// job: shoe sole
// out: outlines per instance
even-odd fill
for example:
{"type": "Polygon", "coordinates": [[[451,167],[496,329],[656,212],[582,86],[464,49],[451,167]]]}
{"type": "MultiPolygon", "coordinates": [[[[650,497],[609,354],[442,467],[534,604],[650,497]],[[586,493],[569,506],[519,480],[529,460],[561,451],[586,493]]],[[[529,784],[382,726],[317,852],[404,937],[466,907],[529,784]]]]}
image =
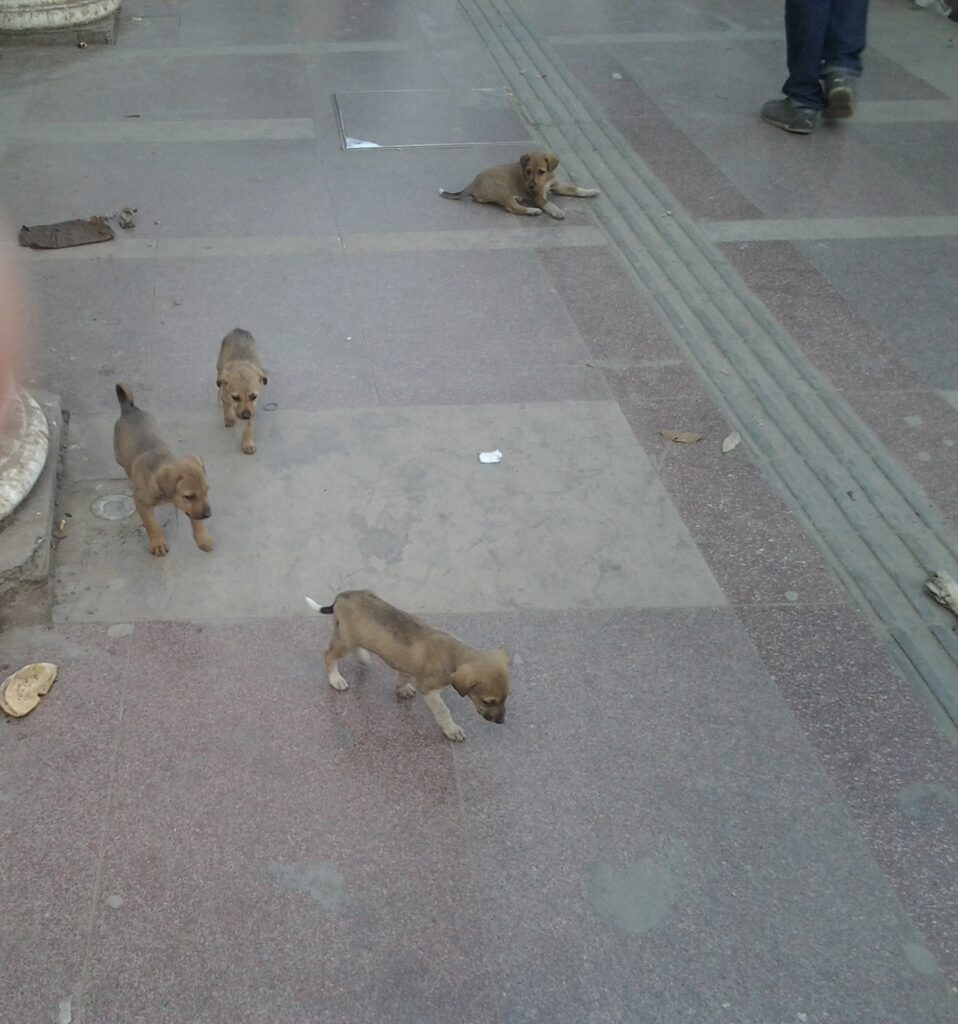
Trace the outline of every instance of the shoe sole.
{"type": "Polygon", "coordinates": [[[854,113],[855,101],[855,95],[850,87],[840,86],[832,90],[828,95],[827,99],[826,116],[833,119],[839,119],[851,117],[854,113]]]}
{"type": "Polygon", "coordinates": [[[791,133],[798,134],[811,134],[814,126],[797,126],[791,123],[785,122],[768,117],[763,114],[760,118],[765,122],[791,133]]]}

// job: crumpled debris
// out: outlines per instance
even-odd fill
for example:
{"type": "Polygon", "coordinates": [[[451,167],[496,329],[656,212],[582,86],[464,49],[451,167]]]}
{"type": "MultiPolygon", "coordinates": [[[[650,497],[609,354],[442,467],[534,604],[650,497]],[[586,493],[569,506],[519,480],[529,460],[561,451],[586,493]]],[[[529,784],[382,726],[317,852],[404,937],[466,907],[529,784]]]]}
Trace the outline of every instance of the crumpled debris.
{"type": "Polygon", "coordinates": [[[726,436],[722,443],[721,449],[723,453],[727,453],[731,451],[741,444],[741,437],[738,431],[733,431],[728,435],[726,436]]]}
{"type": "Polygon", "coordinates": [[[493,464],[498,463],[502,460],[503,454],[500,450],[497,449],[493,451],[480,452],[478,456],[480,463],[487,464],[493,464]]]}
{"type": "Polygon", "coordinates": [[[958,584],[947,572],[939,571],[931,574],[925,584],[925,588],[937,602],[947,608],[958,617],[958,584]]]}
{"type": "Polygon", "coordinates": [[[659,434],[665,438],[676,443],[691,445],[701,441],[705,435],[699,433],[687,431],[665,430],[660,430],[659,434]]]}
{"type": "Polygon", "coordinates": [[[109,241],[115,237],[113,230],[102,216],[94,216],[85,220],[80,219],[44,225],[22,226],[18,237],[19,245],[36,249],[57,249],[109,241]]]}
{"type": "Polygon", "coordinates": [[[912,7],[920,9],[928,9],[937,14],[947,17],[952,14],[952,8],[941,0],[912,0],[912,7]]]}
{"type": "Polygon", "coordinates": [[[136,226],[136,220],[137,208],[124,207],[117,216],[117,220],[120,227],[127,230],[136,226]]]}
{"type": "Polygon", "coordinates": [[[57,665],[50,663],[35,663],[26,666],[9,676],[0,687],[0,710],[13,717],[22,717],[35,709],[40,702],[40,698],[48,692],[57,676],[57,665]]]}

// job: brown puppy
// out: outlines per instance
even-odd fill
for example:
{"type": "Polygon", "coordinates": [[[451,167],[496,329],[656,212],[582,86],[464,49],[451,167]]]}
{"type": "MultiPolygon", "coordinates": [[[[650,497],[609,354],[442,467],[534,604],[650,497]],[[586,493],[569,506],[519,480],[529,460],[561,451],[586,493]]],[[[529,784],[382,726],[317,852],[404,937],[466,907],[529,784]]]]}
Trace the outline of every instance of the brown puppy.
{"type": "Polygon", "coordinates": [[[227,428],[232,428],[238,418],[247,422],[241,440],[242,453],[255,454],[256,448],[253,439],[253,424],[260,387],[267,385],[267,377],[262,368],[253,337],[249,332],[237,327],[223,339],[217,363],[217,386],[224,414],[224,423],[227,428]]]}
{"type": "Polygon", "coordinates": [[[330,606],[322,607],[307,597],[306,602],[313,610],[334,616],[334,628],[330,644],[324,656],[330,685],[339,690],[347,690],[348,684],[338,670],[338,660],[355,651],[363,664],[368,663],[368,652],[374,653],[397,672],[397,698],[412,698],[418,689],[447,739],[463,741],[466,733],[454,721],[439,691],[451,684],[461,696],[467,696],[482,717],[497,724],[505,720],[505,705],[509,692],[509,654],[502,648],[487,654],[466,645],[450,634],[431,627],[412,616],[388,604],[369,591],[348,591],[339,594],[330,606]]]}
{"type": "Polygon", "coordinates": [[[122,410],[114,428],[114,448],[116,460],[122,467],[131,481],[135,506],[146,530],[151,554],[162,557],[168,550],[162,531],[153,514],[152,508],[170,502],[189,517],[195,542],[202,551],[213,551],[213,542],[203,521],[211,515],[208,499],[208,486],[202,460],[194,454],[176,459],[159,434],[155,421],[151,415],[135,406],[131,389],[126,385],[118,383],[115,390],[122,410]]]}
{"type": "Polygon", "coordinates": [[[498,204],[509,212],[520,215],[535,216],[544,211],[556,219],[563,219],[565,215],[548,197],[550,192],[560,195],[592,198],[600,194],[598,190],[582,188],[560,182],[554,173],[560,161],[554,153],[536,151],[521,155],[518,164],[498,165],[483,171],[465,188],[458,192],[450,192],[440,188],[439,192],[444,198],[455,199],[470,195],[476,202],[498,204]],[[530,207],[522,204],[521,199],[530,200],[534,205],[530,207]]]}

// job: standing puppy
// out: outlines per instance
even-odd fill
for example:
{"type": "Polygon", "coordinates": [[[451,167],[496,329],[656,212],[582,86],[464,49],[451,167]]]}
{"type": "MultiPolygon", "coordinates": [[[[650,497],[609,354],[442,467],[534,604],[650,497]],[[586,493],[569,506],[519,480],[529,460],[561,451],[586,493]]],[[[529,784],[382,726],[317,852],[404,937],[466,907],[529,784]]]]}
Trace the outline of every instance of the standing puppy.
{"type": "Polygon", "coordinates": [[[217,386],[224,414],[225,427],[232,428],[238,417],[246,422],[241,442],[242,453],[255,454],[256,448],[253,439],[253,425],[260,388],[268,383],[267,377],[262,368],[253,337],[249,332],[236,327],[223,339],[217,363],[217,386]]]}
{"type": "Polygon", "coordinates": [[[560,182],[555,174],[560,159],[553,153],[537,151],[521,155],[517,164],[498,165],[480,172],[468,186],[459,192],[450,192],[440,188],[440,195],[449,199],[458,199],[470,195],[475,202],[496,204],[516,215],[537,216],[543,211],[556,219],[564,219],[565,215],[548,197],[550,192],[560,195],[592,198],[599,195],[599,191],[560,182]],[[535,204],[531,207],[522,204],[522,198],[535,204]]]}
{"type": "Polygon", "coordinates": [[[509,692],[509,654],[501,648],[491,653],[483,653],[465,644],[450,634],[434,628],[385,602],[369,591],[349,591],[338,594],[330,606],[322,607],[307,597],[306,602],[313,610],[334,616],[333,636],[324,657],[330,685],[339,690],[347,690],[348,684],[338,670],[338,660],[355,651],[363,664],[368,663],[368,652],[374,653],[397,672],[397,698],[406,699],[420,692],[446,738],[455,741],[463,741],[466,733],[454,721],[441,696],[441,689],[451,684],[460,695],[469,697],[480,716],[499,725],[505,718],[505,705],[509,692]]]}
{"type": "Polygon", "coordinates": [[[135,406],[131,389],[126,384],[118,383],[115,388],[121,411],[114,429],[114,456],[131,481],[135,506],[147,533],[150,550],[153,555],[161,557],[169,551],[163,533],[152,512],[154,507],[170,502],[189,517],[195,542],[202,551],[213,551],[213,542],[203,521],[211,515],[204,464],[198,456],[190,454],[177,459],[162,439],[152,416],[135,406]]]}

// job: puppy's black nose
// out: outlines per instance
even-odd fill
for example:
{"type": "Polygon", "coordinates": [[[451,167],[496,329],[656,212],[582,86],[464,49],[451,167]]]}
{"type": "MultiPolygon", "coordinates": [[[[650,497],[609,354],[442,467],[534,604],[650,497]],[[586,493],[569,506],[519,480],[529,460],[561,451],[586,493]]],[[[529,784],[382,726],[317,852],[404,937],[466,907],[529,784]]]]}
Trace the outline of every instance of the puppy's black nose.
{"type": "Polygon", "coordinates": [[[249,410],[245,410],[239,414],[241,419],[248,420],[251,418],[251,413],[249,410]]]}
{"type": "Polygon", "coordinates": [[[201,519],[205,519],[210,518],[211,514],[211,509],[208,504],[196,518],[201,519]]]}

